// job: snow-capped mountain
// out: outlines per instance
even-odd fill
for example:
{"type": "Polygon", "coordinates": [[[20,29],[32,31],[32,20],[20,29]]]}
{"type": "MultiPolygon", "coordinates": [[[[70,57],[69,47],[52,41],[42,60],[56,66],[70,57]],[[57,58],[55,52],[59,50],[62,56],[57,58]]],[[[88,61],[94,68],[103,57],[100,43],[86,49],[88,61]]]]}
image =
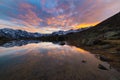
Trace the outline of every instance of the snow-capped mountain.
{"type": "Polygon", "coordinates": [[[83,28],[75,30],[72,29],[67,31],[61,31],[53,32],[52,35],[65,35],[73,33],[81,32],[81,31],[86,30],[91,27],[86,27],[88,28],[83,28]]]}
{"type": "Polygon", "coordinates": [[[0,29],[0,38],[13,39],[20,39],[33,38],[37,38],[43,36],[39,33],[32,33],[25,31],[19,30],[15,30],[7,28],[3,28],[5,29],[0,29]]]}
{"type": "Polygon", "coordinates": [[[2,29],[0,29],[0,39],[6,39],[10,40],[8,39],[12,40],[25,39],[33,39],[45,37],[59,36],[62,36],[72,33],[80,32],[89,28],[86,28],[74,30],[62,31],[54,32],[51,34],[46,34],[36,33],[26,32],[28,31],[17,30],[6,28],[2,29]]]}

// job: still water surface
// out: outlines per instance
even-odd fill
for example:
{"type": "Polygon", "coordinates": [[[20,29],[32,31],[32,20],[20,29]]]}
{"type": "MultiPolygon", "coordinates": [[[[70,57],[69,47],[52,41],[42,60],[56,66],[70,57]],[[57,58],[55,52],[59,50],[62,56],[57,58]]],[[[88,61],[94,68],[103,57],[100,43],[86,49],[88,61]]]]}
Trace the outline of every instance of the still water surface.
{"type": "MultiPolygon", "coordinates": [[[[105,62],[100,61],[96,56],[80,48],[74,47],[76,46],[62,45],[55,44],[48,42],[42,42],[38,43],[33,43],[25,45],[19,46],[1,46],[0,49],[0,80],[120,80],[120,73],[115,70],[116,69],[111,68],[109,64],[105,62]],[[105,68],[107,69],[104,69],[105,68]]],[[[7,43],[6,45],[8,45],[7,43]]]]}

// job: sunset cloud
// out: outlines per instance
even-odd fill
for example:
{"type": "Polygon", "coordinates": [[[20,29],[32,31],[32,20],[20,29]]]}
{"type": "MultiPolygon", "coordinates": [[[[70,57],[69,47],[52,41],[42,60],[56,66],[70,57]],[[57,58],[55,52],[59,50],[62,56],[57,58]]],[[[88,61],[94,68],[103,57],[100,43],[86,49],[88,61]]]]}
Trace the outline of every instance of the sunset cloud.
{"type": "Polygon", "coordinates": [[[35,7],[29,4],[24,4],[26,3],[20,5],[20,11],[25,13],[18,15],[19,17],[19,19],[23,20],[23,24],[27,26],[39,26],[42,21],[42,18],[41,20],[39,16],[38,18],[37,12],[36,14],[33,10],[35,9],[35,7]]]}
{"type": "MultiPolygon", "coordinates": [[[[119,12],[120,10],[120,4],[119,6],[120,0],[6,0],[0,0],[0,20],[2,20],[5,22],[9,21],[9,26],[12,26],[12,28],[16,28],[23,29],[30,31],[44,32],[45,33],[51,32],[59,30],[64,30],[75,29],[83,27],[93,26],[111,16],[119,12]],[[11,25],[13,24],[17,25],[15,26],[11,25]],[[32,30],[28,29],[31,28],[32,30]]],[[[8,28],[8,24],[6,22],[7,26],[8,28]]],[[[1,25],[0,28],[2,28],[1,25]]],[[[4,27],[6,27],[5,25],[4,27]]]]}

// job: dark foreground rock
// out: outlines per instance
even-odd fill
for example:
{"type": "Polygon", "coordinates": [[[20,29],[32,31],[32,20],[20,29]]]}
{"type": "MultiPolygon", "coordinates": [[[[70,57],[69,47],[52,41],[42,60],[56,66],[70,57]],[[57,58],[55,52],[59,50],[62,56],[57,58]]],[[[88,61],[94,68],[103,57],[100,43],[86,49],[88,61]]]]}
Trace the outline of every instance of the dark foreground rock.
{"type": "Polygon", "coordinates": [[[99,69],[104,70],[109,70],[107,68],[100,64],[98,66],[99,69]]]}
{"type": "Polygon", "coordinates": [[[109,62],[114,61],[110,59],[103,55],[100,55],[99,58],[101,61],[109,62]]]}

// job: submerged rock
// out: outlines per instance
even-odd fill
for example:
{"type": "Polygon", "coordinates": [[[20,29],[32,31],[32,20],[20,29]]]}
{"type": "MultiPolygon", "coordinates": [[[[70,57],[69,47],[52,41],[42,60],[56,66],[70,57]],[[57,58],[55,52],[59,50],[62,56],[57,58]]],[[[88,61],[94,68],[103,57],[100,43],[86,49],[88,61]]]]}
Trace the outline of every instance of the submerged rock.
{"type": "Polygon", "coordinates": [[[104,70],[109,70],[107,68],[100,64],[98,66],[99,69],[104,70]]]}
{"type": "Polygon", "coordinates": [[[86,63],[87,61],[86,60],[82,60],[82,63],[86,63]]]}

